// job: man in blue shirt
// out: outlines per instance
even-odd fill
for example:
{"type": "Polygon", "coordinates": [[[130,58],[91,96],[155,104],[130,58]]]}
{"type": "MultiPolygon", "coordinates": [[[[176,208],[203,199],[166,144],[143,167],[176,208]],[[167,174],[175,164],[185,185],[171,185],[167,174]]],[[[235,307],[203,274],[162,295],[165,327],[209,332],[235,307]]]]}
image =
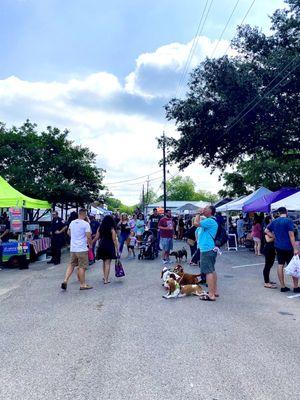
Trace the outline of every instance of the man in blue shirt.
{"type": "Polygon", "coordinates": [[[208,301],[215,301],[217,296],[217,275],[215,271],[215,265],[217,254],[214,250],[216,246],[215,245],[215,239],[218,229],[218,225],[214,217],[215,213],[215,206],[206,206],[203,210],[199,210],[199,214],[195,217],[194,225],[199,227],[196,231],[198,248],[200,249],[200,263],[201,273],[206,274],[206,279],[208,286],[208,295],[200,297],[200,299],[208,301]]]}
{"type": "MultiPolygon", "coordinates": [[[[285,207],[280,207],[278,210],[279,216],[277,219],[273,220],[266,230],[267,234],[275,239],[275,247],[277,255],[278,263],[278,276],[281,286],[281,292],[286,292],[291,290],[285,286],[284,273],[284,265],[289,263],[294,255],[298,254],[298,250],[296,245],[294,231],[294,225],[291,219],[287,217],[287,211],[285,207]]],[[[294,293],[300,293],[300,289],[298,285],[298,278],[292,277],[294,286],[294,293]]]]}

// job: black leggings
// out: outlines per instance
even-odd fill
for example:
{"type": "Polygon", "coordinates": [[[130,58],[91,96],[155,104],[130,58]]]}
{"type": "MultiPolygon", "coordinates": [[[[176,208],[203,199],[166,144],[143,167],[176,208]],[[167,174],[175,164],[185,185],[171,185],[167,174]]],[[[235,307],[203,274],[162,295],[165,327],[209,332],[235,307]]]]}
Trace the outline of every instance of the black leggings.
{"type": "Polygon", "coordinates": [[[265,262],[265,266],[263,272],[264,279],[265,283],[270,283],[269,279],[270,271],[275,261],[275,249],[273,244],[267,243],[266,244],[264,248],[265,262]]]}

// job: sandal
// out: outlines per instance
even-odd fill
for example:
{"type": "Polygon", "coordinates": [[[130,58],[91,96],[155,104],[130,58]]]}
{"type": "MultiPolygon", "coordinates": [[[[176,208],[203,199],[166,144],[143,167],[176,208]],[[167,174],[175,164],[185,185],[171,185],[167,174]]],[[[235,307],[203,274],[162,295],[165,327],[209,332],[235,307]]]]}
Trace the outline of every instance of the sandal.
{"type": "Polygon", "coordinates": [[[206,294],[206,295],[199,296],[200,300],[205,301],[217,301],[215,299],[211,299],[209,296],[209,295],[206,294]]]}
{"type": "Polygon", "coordinates": [[[106,281],[106,283],[103,279],[103,283],[106,284],[112,283],[110,281],[106,281]]]}
{"type": "Polygon", "coordinates": [[[277,287],[277,286],[271,283],[271,282],[269,283],[265,283],[264,286],[266,288],[272,289],[276,289],[277,287]]]}
{"type": "Polygon", "coordinates": [[[85,285],[85,286],[80,287],[80,290],[88,290],[93,288],[93,287],[89,285],[85,285]]]}

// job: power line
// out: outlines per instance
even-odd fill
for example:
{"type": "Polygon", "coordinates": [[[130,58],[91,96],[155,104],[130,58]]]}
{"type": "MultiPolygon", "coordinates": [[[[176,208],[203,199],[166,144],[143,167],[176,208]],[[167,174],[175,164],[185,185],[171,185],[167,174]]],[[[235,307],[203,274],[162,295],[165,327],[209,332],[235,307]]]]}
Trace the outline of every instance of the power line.
{"type": "MultiPolygon", "coordinates": [[[[146,182],[144,179],[143,181],[137,182],[128,182],[130,183],[125,182],[126,184],[126,186],[136,186],[144,184],[146,182]]],[[[110,185],[110,188],[115,189],[119,187],[119,185],[125,186],[121,184],[116,184],[114,185],[110,185]]],[[[154,178],[149,180],[149,182],[156,181],[162,179],[161,175],[160,177],[154,178]]]]}
{"type": "MultiPolygon", "coordinates": [[[[252,105],[260,96],[260,94],[259,94],[245,106],[242,111],[240,111],[238,115],[234,118],[227,130],[229,130],[246,115],[258,104],[261,102],[264,97],[259,100],[256,104],[243,115],[242,114],[246,111],[248,107],[252,105]],[[240,119],[239,117],[242,115],[240,119]]],[[[295,60],[299,56],[295,56],[277,75],[273,78],[265,88],[265,90],[285,71],[295,60]]],[[[283,79],[284,80],[297,66],[296,64],[296,67],[289,72],[283,79]]],[[[277,83],[270,91],[274,89],[278,84],[277,83]]],[[[265,95],[269,93],[270,92],[266,93],[265,94],[265,95]]]]}
{"type": "MultiPolygon", "coordinates": [[[[239,25],[239,26],[243,25],[243,24],[245,21],[254,4],[256,0],[253,0],[246,12],[240,24],[239,25]]],[[[231,41],[228,46],[223,55],[223,56],[226,55],[231,46],[231,41]]]]}
{"type": "Polygon", "coordinates": [[[209,0],[207,0],[199,22],[198,26],[188,57],[186,61],[185,67],[180,79],[176,92],[175,97],[179,96],[181,92],[184,82],[186,75],[188,72],[189,66],[191,62],[199,41],[199,39],[203,31],[204,27],[212,6],[214,0],[211,0],[207,11],[205,16],[205,13],[208,3],[209,0]],[[203,19],[204,16],[204,21],[203,19]]]}
{"type": "Polygon", "coordinates": [[[175,97],[176,97],[182,82],[185,76],[189,64],[191,60],[191,56],[197,40],[202,22],[208,3],[209,0],[206,0],[206,2],[198,25],[196,33],[193,39],[192,45],[189,52],[188,56],[186,60],[185,66],[177,86],[175,97]]]}
{"type": "Polygon", "coordinates": [[[162,171],[160,170],[157,171],[152,173],[147,174],[143,176],[138,177],[126,180],[114,182],[106,183],[103,184],[107,185],[112,185],[116,184],[129,182],[143,178],[156,174],[162,171]]]}
{"type": "Polygon", "coordinates": [[[241,0],[237,0],[229,17],[219,38],[216,44],[210,57],[210,58],[214,58],[213,57],[218,46],[227,28],[234,13],[240,1],[241,0]]]}
{"type": "Polygon", "coordinates": [[[285,80],[300,64],[299,62],[294,68],[293,68],[275,85],[267,92],[265,93],[264,94],[261,99],[257,102],[244,114],[243,114],[241,118],[239,119],[233,124],[227,128],[227,132],[230,130],[241,120],[251,111],[269,94],[285,80]]]}

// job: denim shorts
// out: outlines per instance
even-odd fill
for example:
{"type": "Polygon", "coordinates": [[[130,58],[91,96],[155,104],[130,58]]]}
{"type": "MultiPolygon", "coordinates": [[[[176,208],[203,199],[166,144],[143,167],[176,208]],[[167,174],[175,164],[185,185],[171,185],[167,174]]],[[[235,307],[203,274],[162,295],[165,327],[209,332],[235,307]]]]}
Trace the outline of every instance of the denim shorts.
{"type": "Polygon", "coordinates": [[[206,274],[212,273],[215,272],[215,264],[217,256],[217,254],[215,251],[211,250],[212,251],[202,252],[201,251],[200,258],[200,265],[201,273],[206,274]]]}
{"type": "Polygon", "coordinates": [[[168,252],[173,249],[173,238],[161,238],[160,241],[160,245],[163,250],[168,252]]]}

